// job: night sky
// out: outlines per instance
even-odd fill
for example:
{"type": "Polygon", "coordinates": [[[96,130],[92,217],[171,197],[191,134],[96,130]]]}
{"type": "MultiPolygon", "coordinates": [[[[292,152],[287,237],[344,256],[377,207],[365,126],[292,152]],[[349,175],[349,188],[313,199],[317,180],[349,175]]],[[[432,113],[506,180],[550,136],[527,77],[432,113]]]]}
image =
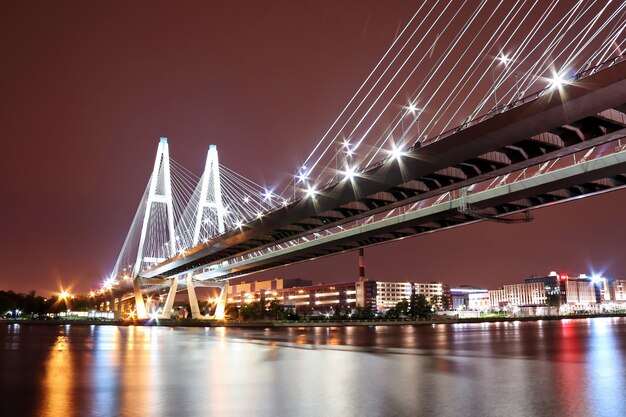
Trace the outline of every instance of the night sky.
{"type": "MultiPolygon", "coordinates": [[[[209,143],[218,145],[220,162],[263,185],[282,181],[311,150],[417,8],[413,1],[271,1],[99,2],[71,1],[0,1],[0,133],[2,140],[0,229],[2,238],[0,288],[49,294],[64,284],[81,293],[95,287],[112,269],[149,176],[160,136],[169,137],[171,157],[200,176],[209,143]]],[[[626,191],[617,192],[535,211],[533,223],[512,225],[482,223],[366,249],[367,276],[371,279],[433,281],[494,287],[555,270],[570,273],[605,272],[607,277],[626,277],[623,212],[626,208],[626,191]]],[[[357,254],[353,252],[257,274],[254,278],[299,277],[325,282],[355,280],[357,254]]]]}

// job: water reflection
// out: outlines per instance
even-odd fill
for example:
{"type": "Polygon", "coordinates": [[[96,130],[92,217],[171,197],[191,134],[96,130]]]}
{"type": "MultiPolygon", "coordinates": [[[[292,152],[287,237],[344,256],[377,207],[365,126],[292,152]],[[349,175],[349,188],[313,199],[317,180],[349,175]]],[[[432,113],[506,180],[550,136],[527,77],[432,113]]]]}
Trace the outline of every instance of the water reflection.
{"type": "Polygon", "coordinates": [[[118,356],[111,354],[119,343],[120,331],[117,327],[109,326],[102,326],[95,329],[91,329],[91,334],[94,339],[93,344],[93,371],[91,374],[91,383],[94,393],[94,408],[99,411],[104,415],[114,415],[119,406],[119,386],[120,364],[118,356]]]}
{"type": "Polygon", "coordinates": [[[589,348],[586,353],[587,357],[586,374],[590,377],[586,383],[590,386],[589,397],[590,407],[600,414],[604,413],[609,414],[616,410],[623,410],[622,415],[626,415],[626,411],[624,407],[625,385],[623,376],[625,343],[624,332],[615,332],[615,318],[598,318],[590,323],[592,336],[589,341],[589,348]]]}
{"type": "Polygon", "coordinates": [[[5,402],[14,403],[19,415],[48,416],[167,416],[287,415],[296,416],[337,415],[345,416],[430,415],[534,415],[549,416],[572,415],[626,415],[623,402],[625,383],[626,323],[625,319],[603,319],[423,326],[258,329],[122,327],[106,326],[0,326],[0,392],[5,402]]]}
{"type": "Polygon", "coordinates": [[[53,416],[72,415],[73,404],[72,389],[72,385],[75,381],[75,376],[73,372],[72,354],[66,332],[70,329],[62,328],[59,332],[53,345],[50,350],[50,355],[45,364],[45,376],[43,380],[43,401],[41,413],[42,416],[53,416]]]}

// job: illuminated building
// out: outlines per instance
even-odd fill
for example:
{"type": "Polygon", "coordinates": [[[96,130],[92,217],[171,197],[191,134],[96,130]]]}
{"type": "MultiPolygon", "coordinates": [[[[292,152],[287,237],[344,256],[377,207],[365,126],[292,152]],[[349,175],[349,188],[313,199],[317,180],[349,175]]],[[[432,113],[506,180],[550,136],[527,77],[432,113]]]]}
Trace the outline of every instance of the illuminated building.
{"type": "Polygon", "coordinates": [[[481,303],[484,302],[484,296],[486,293],[488,297],[488,291],[489,290],[467,285],[466,285],[450,289],[450,294],[451,308],[454,310],[466,310],[470,309],[470,295],[472,295],[472,299],[474,300],[473,304],[477,304],[478,300],[482,300],[481,303]],[[478,294],[483,294],[479,298],[478,294]]]}
{"type": "Polygon", "coordinates": [[[290,308],[299,313],[326,312],[337,309],[350,310],[368,306],[379,311],[385,311],[395,306],[402,301],[409,301],[412,294],[423,294],[431,302],[440,303],[441,297],[449,292],[446,284],[433,282],[428,283],[390,282],[361,280],[363,281],[313,285],[295,286],[293,284],[301,284],[303,280],[276,280],[250,282],[229,285],[228,304],[240,305],[257,300],[262,297],[269,301],[276,299],[280,300],[286,308],[290,308]]]}
{"type": "Polygon", "coordinates": [[[277,290],[296,287],[312,286],[312,281],[308,280],[303,280],[298,278],[288,279],[277,278],[272,280],[256,281],[248,283],[244,282],[230,284],[228,290],[228,294],[242,293],[247,293],[259,291],[277,290]]]}
{"type": "Polygon", "coordinates": [[[546,292],[543,283],[539,282],[532,282],[528,283],[504,285],[501,289],[489,291],[488,298],[491,307],[502,307],[507,305],[516,306],[529,306],[546,305],[546,292]]]}
{"type": "Polygon", "coordinates": [[[626,302],[626,280],[613,280],[608,283],[609,289],[611,295],[611,299],[617,302],[626,302]]]}
{"type": "Polygon", "coordinates": [[[357,307],[356,300],[356,291],[355,282],[348,282],[346,283],[323,284],[306,287],[292,288],[283,291],[283,300],[285,308],[293,308],[295,312],[299,313],[320,312],[327,312],[338,309],[345,310],[353,310],[357,307]]]}
{"type": "Polygon", "coordinates": [[[401,301],[410,299],[413,289],[412,283],[407,282],[376,282],[376,295],[374,304],[378,311],[385,311],[395,306],[401,301]]]}
{"type": "MultiPolygon", "coordinates": [[[[555,272],[551,272],[548,276],[540,277],[531,277],[525,279],[525,283],[540,283],[544,286],[544,290],[546,295],[546,305],[558,306],[566,303],[565,288],[563,283],[565,278],[561,279],[561,276],[555,272]]],[[[566,275],[562,276],[566,278],[566,275]]]]}
{"type": "Polygon", "coordinates": [[[599,302],[598,297],[596,293],[597,287],[590,278],[569,278],[564,280],[565,284],[566,303],[571,305],[584,307],[591,304],[595,304],[599,302]]]}
{"type": "Polygon", "coordinates": [[[430,283],[413,283],[413,290],[416,295],[422,294],[426,297],[429,302],[435,302],[440,303],[441,297],[445,295],[449,295],[449,289],[448,285],[438,282],[432,282],[430,283]]]}
{"type": "Polygon", "coordinates": [[[370,281],[357,281],[357,303],[359,307],[370,306],[375,307],[377,311],[386,311],[395,306],[400,302],[410,300],[412,294],[425,296],[429,302],[441,303],[441,296],[448,295],[449,287],[445,284],[436,282],[426,283],[396,282],[370,281]]]}
{"type": "MultiPolygon", "coordinates": [[[[493,309],[509,305],[514,306],[564,306],[568,309],[577,310],[593,307],[601,303],[616,299],[617,295],[614,282],[599,276],[589,276],[582,274],[576,277],[572,277],[566,274],[559,274],[553,271],[548,276],[526,278],[523,284],[504,285],[501,289],[489,291],[490,305],[493,309]]],[[[619,296],[625,296],[622,290],[619,296]]]]}
{"type": "Polygon", "coordinates": [[[473,293],[468,293],[468,310],[479,310],[477,311],[488,310],[490,307],[490,297],[488,292],[477,292],[473,293]]]}
{"type": "Polygon", "coordinates": [[[317,312],[329,312],[337,309],[352,310],[356,308],[356,282],[310,285],[312,281],[300,280],[289,280],[275,279],[277,280],[260,281],[230,285],[227,304],[240,306],[245,303],[256,301],[263,298],[267,301],[280,300],[285,308],[289,308],[300,314],[309,314],[317,312]],[[310,284],[306,286],[293,286],[301,283],[310,284]]]}

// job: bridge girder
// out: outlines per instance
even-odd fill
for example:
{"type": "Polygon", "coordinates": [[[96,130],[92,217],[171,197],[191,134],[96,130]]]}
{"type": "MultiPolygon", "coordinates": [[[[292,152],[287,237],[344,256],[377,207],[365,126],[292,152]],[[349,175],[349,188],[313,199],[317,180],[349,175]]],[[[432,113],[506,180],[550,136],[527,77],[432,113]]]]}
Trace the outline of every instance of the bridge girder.
{"type": "MultiPolygon", "coordinates": [[[[148,276],[175,274],[224,259],[244,241],[260,244],[256,247],[247,246],[240,254],[297,237],[297,234],[271,236],[270,232],[291,225],[302,229],[301,236],[409,204],[446,191],[452,190],[608,142],[626,135],[626,129],[620,120],[626,120],[625,114],[607,114],[607,109],[624,109],[626,98],[626,60],[565,87],[562,95],[555,90],[540,97],[433,142],[411,148],[401,161],[388,161],[374,166],[350,181],[340,181],[321,191],[314,200],[303,198],[256,221],[239,230],[231,230],[218,238],[190,250],[183,256],[177,256],[142,274],[148,276]],[[426,185],[429,190],[422,193],[403,194],[396,191],[398,186],[412,180],[426,185]],[[437,177],[436,172],[451,167],[458,167],[468,178],[456,181],[444,176],[437,177]],[[330,209],[345,216],[325,224],[315,217],[330,209]],[[538,140],[537,136],[551,133],[558,137],[563,143],[538,140]],[[351,210],[344,206],[358,201],[366,206],[367,211],[351,210]],[[375,198],[376,193],[386,192],[391,198],[375,198]],[[259,236],[269,236],[273,243],[263,238],[259,241],[259,236]]],[[[546,201],[555,197],[543,196],[546,201]]]]}

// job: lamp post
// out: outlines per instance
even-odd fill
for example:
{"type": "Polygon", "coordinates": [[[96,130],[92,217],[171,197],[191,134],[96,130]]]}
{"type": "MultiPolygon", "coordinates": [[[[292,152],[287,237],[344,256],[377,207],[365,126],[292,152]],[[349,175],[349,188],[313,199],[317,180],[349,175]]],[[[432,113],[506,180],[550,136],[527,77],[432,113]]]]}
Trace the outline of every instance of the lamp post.
{"type": "MultiPolygon", "coordinates": [[[[497,90],[496,86],[494,70],[494,66],[491,67],[492,77],[493,86],[494,100],[494,109],[496,108],[498,104],[497,95],[497,90]]],[[[510,62],[510,58],[505,54],[501,53],[497,58],[498,61],[497,66],[501,63],[503,63],[506,69],[507,64],[510,62]]]]}
{"type": "MultiPolygon", "coordinates": [[[[406,114],[411,113],[414,117],[414,122],[416,123],[417,127],[417,141],[419,141],[420,137],[419,120],[423,111],[423,109],[418,108],[414,102],[408,105],[406,114]]],[[[404,129],[404,116],[402,119],[402,139],[403,137],[402,143],[404,144],[406,133],[404,129]]]]}
{"type": "Polygon", "coordinates": [[[307,167],[303,165],[294,172],[293,185],[293,200],[295,201],[296,197],[296,193],[297,183],[301,183],[305,184],[305,183],[307,179],[307,167]]]}

